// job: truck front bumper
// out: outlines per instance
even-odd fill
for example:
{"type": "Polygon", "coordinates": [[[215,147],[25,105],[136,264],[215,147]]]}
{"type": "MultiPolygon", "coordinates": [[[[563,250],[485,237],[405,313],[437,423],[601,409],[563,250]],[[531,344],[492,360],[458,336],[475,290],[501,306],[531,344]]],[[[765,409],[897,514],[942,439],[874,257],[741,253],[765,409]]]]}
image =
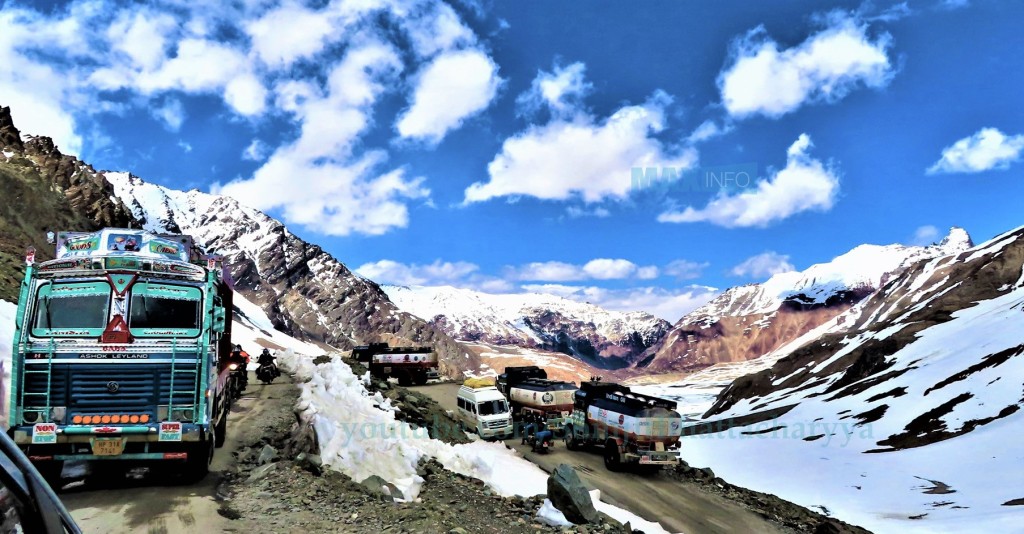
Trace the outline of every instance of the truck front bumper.
{"type": "Polygon", "coordinates": [[[207,437],[205,425],[182,423],[180,433],[170,435],[160,432],[160,424],[121,426],[98,426],[76,425],[58,426],[56,433],[44,442],[40,442],[40,438],[33,439],[33,427],[28,425],[11,429],[12,438],[31,460],[41,461],[48,460],[172,460],[185,459],[189,449],[207,437]],[[94,454],[97,442],[120,440],[120,446],[115,448],[118,453],[94,454]]]}
{"type": "Polygon", "coordinates": [[[626,461],[636,462],[642,465],[676,465],[679,461],[679,456],[678,452],[672,451],[654,451],[646,452],[636,453],[626,453],[626,461]]]}

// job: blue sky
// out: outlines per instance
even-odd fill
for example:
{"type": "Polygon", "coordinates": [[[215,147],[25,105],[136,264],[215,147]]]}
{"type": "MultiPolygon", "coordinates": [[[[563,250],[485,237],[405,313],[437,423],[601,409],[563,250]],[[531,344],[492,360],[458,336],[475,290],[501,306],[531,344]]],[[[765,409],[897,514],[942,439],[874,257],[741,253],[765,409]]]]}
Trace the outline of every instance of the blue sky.
{"type": "Polygon", "coordinates": [[[673,321],[721,288],[763,280],[773,272],[805,268],[864,243],[928,243],[942,238],[949,226],[964,226],[978,242],[1020,224],[1024,114],[1017,105],[1024,69],[1018,21],[1024,17],[1024,4],[983,0],[910,2],[645,2],[642,9],[625,2],[519,2],[408,0],[240,2],[230,8],[213,1],[123,2],[77,0],[70,2],[3,2],[0,11],[0,105],[9,105],[22,132],[53,136],[61,147],[102,169],[127,170],[159,185],[229,194],[284,221],[292,230],[378,282],[408,284],[445,284],[502,292],[542,289],[618,309],[645,309],[673,321]],[[641,191],[632,188],[632,168],[682,169],[699,179],[714,170],[757,170],[756,176],[731,189],[681,187],[680,181],[641,191]]]}

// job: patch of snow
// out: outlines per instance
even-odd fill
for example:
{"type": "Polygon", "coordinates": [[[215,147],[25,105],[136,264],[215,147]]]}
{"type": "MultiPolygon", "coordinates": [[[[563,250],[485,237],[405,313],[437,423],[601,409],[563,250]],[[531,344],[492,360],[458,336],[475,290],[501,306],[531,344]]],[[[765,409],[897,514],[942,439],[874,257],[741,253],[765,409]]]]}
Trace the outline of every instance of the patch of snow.
{"type": "MultiPolygon", "coordinates": [[[[294,372],[304,382],[298,407],[304,418],[310,419],[317,432],[324,464],[360,482],[375,474],[398,487],[406,501],[416,500],[424,480],[415,473],[420,458],[433,457],[448,470],[482,480],[502,496],[532,496],[546,493],[547,474],[502,443],[477,440],[467,444],[451,445],[430,437],[425,428],[415,428],[395,418],[396,409],[379,392],[371,395],[365,387],[369,380],[369,373],[358,376],[338,357],[325,364],[314,365],[311,359],[288,352],[282,360],[283,366],[294,372]]],[[[631,513],[595,500],[595,507],[613,517],[629,517],[631,521],[643,521],[631,513]]],[[[665,532],[655,523],[644,523],[646,532],[665,532]]],[[[459,431],[454,428],[439,431],[459,431]]]]}
{"type": "Polygon", "coordinates": [[[558,527],[570,527],[575,525],[566,519],[563,513],[554,506],[550,499],[545,498],[544,502],[536,515],[538,521],[543,524],[558,527]]]}

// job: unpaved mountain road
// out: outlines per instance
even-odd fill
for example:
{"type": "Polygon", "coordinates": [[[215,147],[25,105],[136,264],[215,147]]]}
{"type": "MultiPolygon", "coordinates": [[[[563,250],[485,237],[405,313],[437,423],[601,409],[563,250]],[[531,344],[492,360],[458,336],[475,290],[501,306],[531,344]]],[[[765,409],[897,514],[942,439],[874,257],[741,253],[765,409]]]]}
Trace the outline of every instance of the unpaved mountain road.
{"type": "MultiPolygon", "coordinates": [[[[735,533],[740,532],[777,533],[786,531],[739,505],[720,496],[705,492],[696,487],[658,475],[642,475],[626,472],[617,473],[608,471],[599,452],[567,451],[560,441],[550,453],[534,454],[516,438],[505,442],[516,449],[526,458],[549,473],[562,463],[573,466],[589,489],[600,489],[605,501],[628,510],[650,521],[657,521],[669,532],[702,533],[735,533]]],[[[430,397],[444,407],[450,409],[455,407],[459,384],[442,383],[410,388],[430,397]]]]}
{"type": "Polygon", "coordinates": [[[59,496],[85,533],[165,533],[226,532],[235,531],[239,527],[218,513],[220,505],[215,496],[221,472],[229,468],[235,460],[232,453],[238,446],[244,431],[268,409],[275,400],[291,403],[292,399],[283,395],[291,380],[286,373],[270,385],[263,385],[250,373],[249,387],[242,398],[234,403],[229,416],[228,431],[224,446],[216,451],[209,474],[202,482],[192,485],[175,485],[146,474],[137,479],[105,480],[101,489],[92,483],[70,482],[59,496]]]}

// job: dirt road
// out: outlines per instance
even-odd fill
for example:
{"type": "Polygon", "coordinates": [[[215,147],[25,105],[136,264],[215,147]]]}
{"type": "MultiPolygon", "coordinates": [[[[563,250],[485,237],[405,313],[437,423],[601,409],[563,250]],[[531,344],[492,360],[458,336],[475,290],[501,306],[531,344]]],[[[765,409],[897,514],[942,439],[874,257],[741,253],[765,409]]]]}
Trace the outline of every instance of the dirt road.
{"type": "MultiPolygon", "coordinates": [[[[281,397],[290,380],[286,374],[269,386],[261,385],[250,372],[249,387],[244,396],[232,406],[225,445],[215,453],[211,468],[211,472],[201,483],[193,485],[178,485],[168,484],[145,473],[124,479],[103,481],[102,488],[92,481],[71,481],[59,495],[84,532],[107,533],[194,533],[197,529],[207,532],[233,531],[238,527],[218,513],[219,504],[216,499],[216,492],[221,472],[230,467],[234,460],[231,453],[238,447],[241,429],[269,408],[274,400],[281,397]]],[[[74,469],[69,466],[65,471],[65,478],[74,469]]]]}
{"type": "MultiPolygon", "coordinates": [[[[739,505],[722,497],[705,492],[696,487],[658,475],[645,475],[609,472],[605,467],[600,453],[583,451],[569,452],[560,441],[551,452],[540,455],[531,452],[517,440],[507,440],[507,444],[514,447],[526,458],[549,473],[562,462],[573,466],[589,489],[601,489],[602,500],[629,510],[645,519],[658,522],[670,532],[704,533],[723,533],[746,532],[770,533],[783,532],[778,527],[739,505]]],[[[456,405],[457,384],[434,384],[411,389],[429,396],[444,407],[452,408],[456,405]]]]}

